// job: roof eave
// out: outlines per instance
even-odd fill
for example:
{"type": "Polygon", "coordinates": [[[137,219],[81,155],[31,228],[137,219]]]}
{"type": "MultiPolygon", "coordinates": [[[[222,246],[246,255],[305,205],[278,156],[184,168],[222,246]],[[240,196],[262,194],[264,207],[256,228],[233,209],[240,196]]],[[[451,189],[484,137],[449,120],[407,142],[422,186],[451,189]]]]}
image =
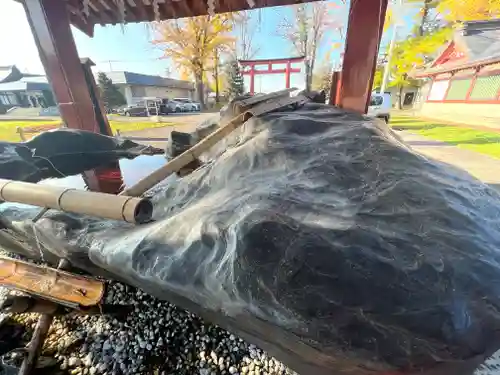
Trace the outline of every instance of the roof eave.
{"type": "Polygon", "coordinates": [[[468,69],[477,67],[487,65],[495,64],[500,62],[500,56],[497,57],[474,61],[447,67],[432,69],[432,68],[423,72],[415,74],[414,77],[417,78],[422,78],[429,77],[434,75],[452,72],[460,70],[468,69]]]}

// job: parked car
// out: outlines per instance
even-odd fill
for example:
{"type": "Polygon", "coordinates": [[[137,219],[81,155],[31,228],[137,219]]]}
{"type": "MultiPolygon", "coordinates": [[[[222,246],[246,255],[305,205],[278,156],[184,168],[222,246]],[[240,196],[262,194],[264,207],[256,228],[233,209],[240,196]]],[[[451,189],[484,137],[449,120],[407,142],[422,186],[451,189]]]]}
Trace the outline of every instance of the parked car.
{"type": "Polygon", "coordinates": [[[186,102],[184,103],[183,103],[188,112],[193,112],[198,110],[196,104],[194,103],[186,102]]]}
{"type": "Polygon", "coordinates": [[[172,108],[172,112],[178,113],[181,112],[185,112],[186,110],[184,103],[178,102],[174,100],[169,100],[169,106],[172,108]]]}
{"type": "Polygon", "coordinates": [[[387,124],[390,119],[390,113],[392,106],[392,100],[390,94],[386,94],[372,93],[369,106],[367,115],[373,117],[382,118],[387,124]]]}
{"type": "Polygon", "coordinates": [[[183,111],[183,107],[181,103],[178,103],[167,98],[151,97],[145,97],[140,100],[132,105],[125,106],[120,109],[118,113],[127,116],[145,116],[166,115],[173,112],[179,112],[183,111]]]}
{"type": "Polygon", "coordinates": [[[125,116],[147,116],[147,110],[146,105],[144,101],[140,101],[134,104],[125,106],[121,108],[120,109],[118,113],[125,116]]]}
{"type": "Polygon", "coordinates": [[[186,109],[189,111],[199,111],[201,107],[200,103],[193,101],[189,98],[174,98],[175,101],[186,104],[186,109]]]}

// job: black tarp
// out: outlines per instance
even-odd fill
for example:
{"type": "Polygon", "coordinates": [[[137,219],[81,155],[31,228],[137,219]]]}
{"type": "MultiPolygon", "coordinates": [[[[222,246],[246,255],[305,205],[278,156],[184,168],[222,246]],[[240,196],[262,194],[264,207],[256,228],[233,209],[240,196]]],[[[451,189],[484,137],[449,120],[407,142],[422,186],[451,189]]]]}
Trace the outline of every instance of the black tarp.
{"type": "MultiPolygon", "coordinates": [[[[48,214],[35,225],[19,222],[11,224],[21,232],[37,232],[38,242],[93,273],[106,273],[203,316],[258,345],[301,374],[363,374],[396,371],[432,374],[471,374],[476,363],[499,348],[500,304],[500,194],[461,170],[416,154],[381,122],[320,104],[309,104],[298,110],[273,113],[249,121],[205,156],[209,162],[185,178],[171,177],[151,191],[156,222],[140,226],[67,214],[48,214]]],[[[28,209],[4,208],[3,217],[21,221],[32,215],[28,209]]],[[[32,257],[39,251],[31,240],[32,257]]]]}
{"type": "Polygon", "coordinates": [[[0,142],[0,178],[29,182],[38,182],[45,179],[62,177],[74,175],[99,167],[106,166],[123,158],[132,159],[140,155],[147,155],[162,154],[163,150],[149,146],[142,145],[126,139],[120,139],[86,131],[70,129],[58,129],[41,133],[27,142],[18,143],[6,142],[0,142]]]}

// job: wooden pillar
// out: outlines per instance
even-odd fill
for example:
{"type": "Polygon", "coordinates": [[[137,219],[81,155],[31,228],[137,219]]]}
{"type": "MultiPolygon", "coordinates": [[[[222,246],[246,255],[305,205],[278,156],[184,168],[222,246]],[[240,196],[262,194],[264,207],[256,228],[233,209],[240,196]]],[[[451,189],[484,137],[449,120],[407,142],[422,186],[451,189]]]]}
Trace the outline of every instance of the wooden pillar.
{"type": "Polygon", "coordinates": [[[285,72],[286,78],[286,87],[287,89],[290,88],[290,84],[291,68],[291,62],[287,60],[285,72]]]}
{"type": "Polygon", "coordinates": [[[346,39],[346,44],[341,77],[341,86],[339,98],[339,106],[343,108],[355,111],[362,113],[366,113],[372,89],[373,79],[386,11],[389,0],[357,0],[351,2],[346,39]]]}
{"type": "Polygon", "coordinates": [[[76,47],[70,27],[69,16],[63,3],[59,0],[24,0],[24,7],[48,78],[52,86],[62,118],[69,128],[96,131],[99,127],[94,115],[94,110],[89,89],[86,83],[84,71],[79,60],[76,47]]]}
{"type": "Polygon", "coordinates": [[[98,126],[94,131],[94,132],[110,136],[114,136],[113,135],[106,113],[105,108],[102,101],[100,97],[100,93],[91,70],[91,67],[95,65],[89,58],[85,58],[80,60],[87,86],[88,86],[89,92],[93,106],[93,114],[98,126]]]}
{"type": "Polygon", "coordinates": [[[250,67],[250,94],[253,95],[255,91],[255,86],[254,88],[255,82],[254,83],[255,76],[255,68],[254,64],[251,64],[250,67]]]}
{"type": "MultiPolygon", "coordinates": [[[[119,194],[123,189],[124,183],[121,172],[120,167],[118,162],[113,162],[108,165],[99,167],[93,170],[83,172],[83,177],[89,190],[103,192],[111,194],[119,194]]],[[[91,66],[95,65],[89,58],[81,59],[81,64],[89,91],[90,96],[92,101],[94,110],[93,115],[96,121],[97,128],[94,129],[94,132],[112,136],[112,131],[110,127],[109,122],[104,109],[96,83],[91,71],[91,66]]]]}
{"type": "Polygon", "coordinates": [[[332,73],[332,77],[330,91],[329,104],[331,105],[338,106],[339,102],[340,91],[341,85],[341,72],[337,71],[333,71],[332,73]]]}

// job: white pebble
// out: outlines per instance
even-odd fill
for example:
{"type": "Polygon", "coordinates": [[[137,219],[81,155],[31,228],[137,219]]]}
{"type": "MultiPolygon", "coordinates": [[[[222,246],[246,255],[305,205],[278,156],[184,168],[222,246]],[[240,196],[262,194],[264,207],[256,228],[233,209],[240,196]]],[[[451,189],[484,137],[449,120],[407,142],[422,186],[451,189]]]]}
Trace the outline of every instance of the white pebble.
{"type": "Polygon", "coordinates": [[[69,357],[68,363],[69,367],[76,367],[81,365],[82,363],[83,362],[79,359],[75,357],[71,357],[70,359],[69,357]]]}
{"type": "Polygon", "coordinates": [[[92,355],[90,352],[88,355],[87,353],[87,357],[86,355],[83,360],[83,364],[88,367],[90,367],[92,364],[92,355]]]}

